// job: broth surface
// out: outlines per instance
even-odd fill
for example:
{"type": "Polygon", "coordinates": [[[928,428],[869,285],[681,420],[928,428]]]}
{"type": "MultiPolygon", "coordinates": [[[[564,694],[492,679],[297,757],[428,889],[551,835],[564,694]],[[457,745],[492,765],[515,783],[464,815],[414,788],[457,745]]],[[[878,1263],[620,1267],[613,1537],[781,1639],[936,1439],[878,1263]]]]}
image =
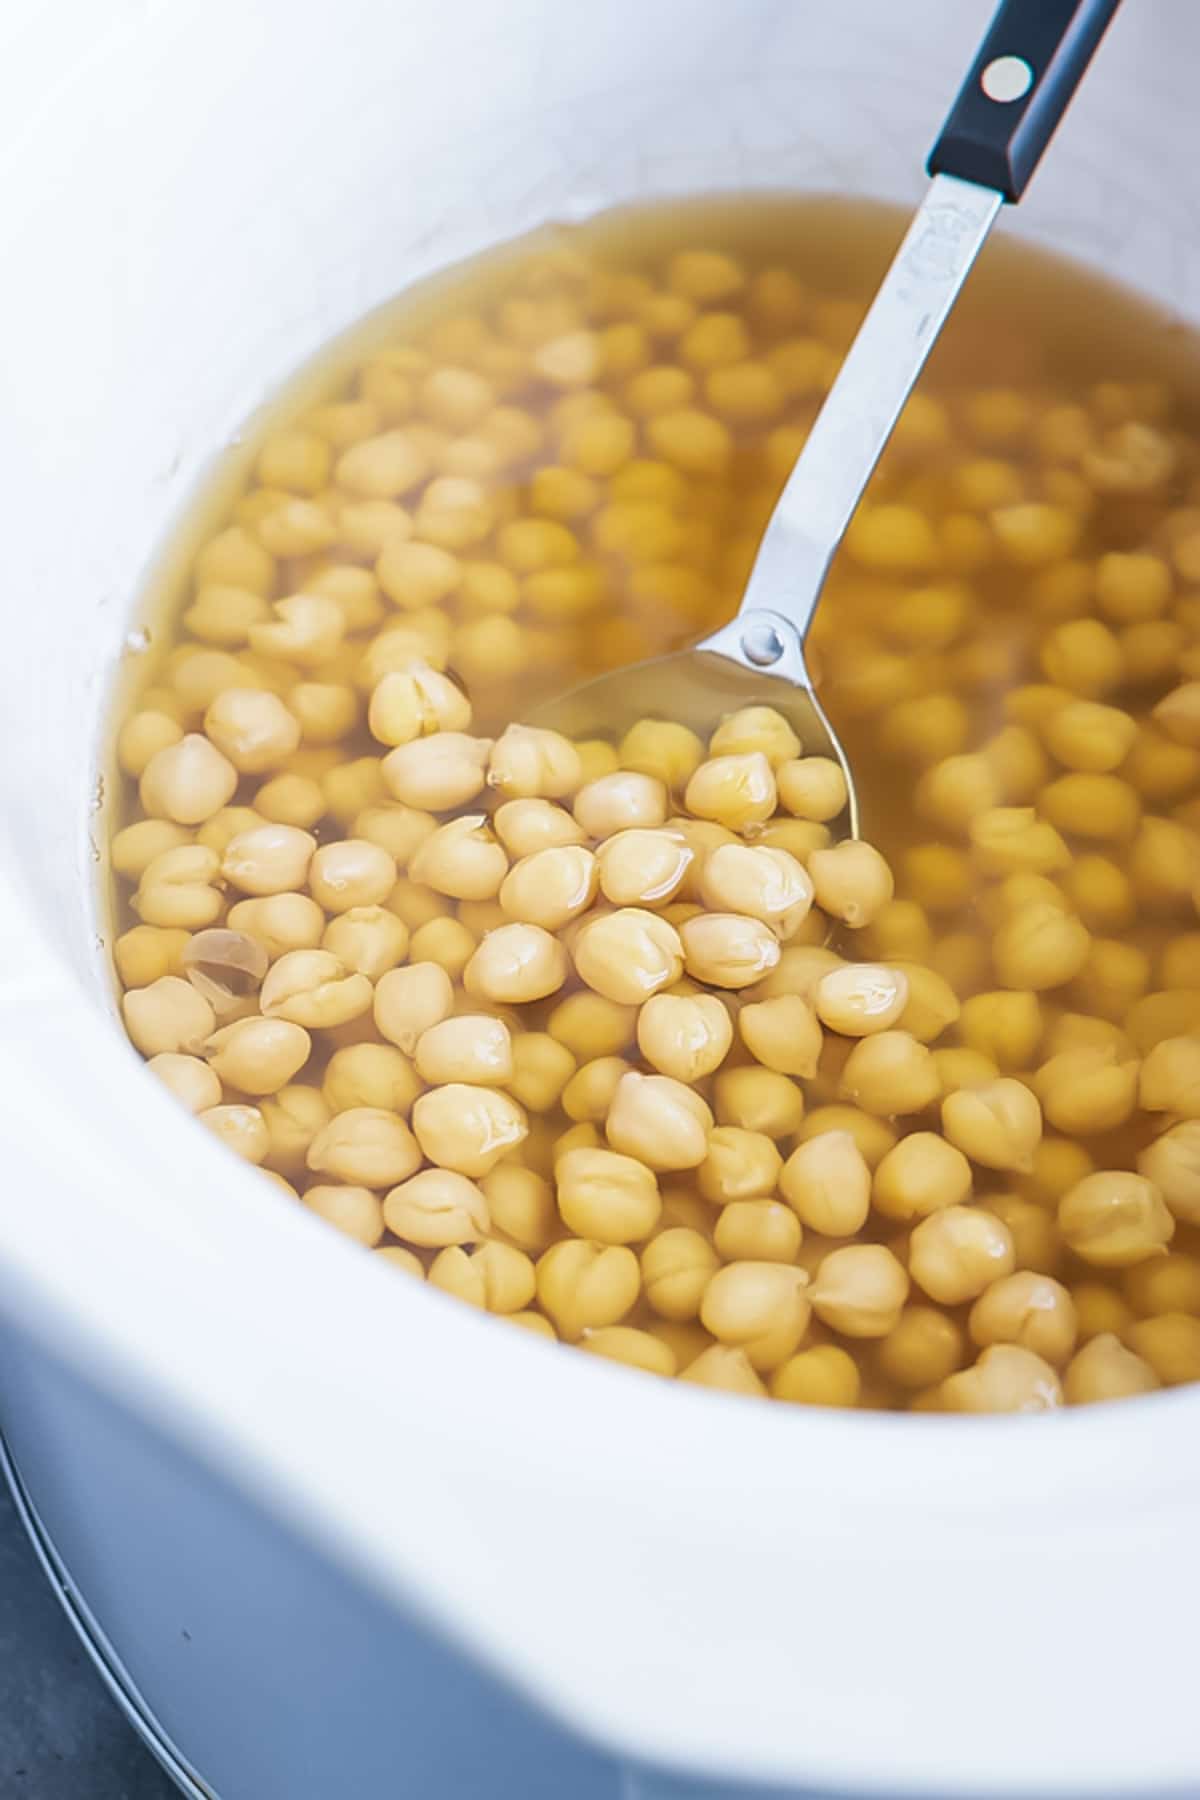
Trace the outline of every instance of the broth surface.
{"type": "MultiPolygon", "coordinates": [[[[486,819],[447,888],[405,872],[444,819],[489,814],[523,792],[588,817],[579,785],[622,767],[666,775],[667,813],[693,861],[668,894],[640,902],[671,934],[718,906],[699,800],[668,744],[583,747],[580,780],[514,775],[418,805],[395,775],[406,742],[499,739],[543,699],[597,672],[684,646],[733,614],[773,503],[905,222],[890,209],[831,200],[747,196],[624,211],[525,240],[403,295],[308,369],[221,474],[169,562],[118,723],[123,790],[112,848],[117,969],[133,1039],[203,1122],[378,1255],[521,1324],[653,1371],[805,1403],[979,1411],[1118,1397],[1200,1377],[1200,468],[1195,334],[1097,278],[1002,239],[988,248],[839,553],[813,628],[811,666],[856,772],[866,837],[889,861],[896,887],[860,926],[839,922],[819,862],[832,815],[775,797],[801,788],[761,718],[731,735],[773,767],[771,809],[728,819],[742,843],[781,849],[817,882],[817,907],[775,934],[758,982],[707,981],[699,950],[671,996],[714,996],[733,1029],[720,1066],[681,1083],[700,1098],[704,1162],[662,1163],[653,1108],[650,1182],[586,1156],[640,1143],[637,1106],[679,1101],[635,1009],[582,975],[581,935],[618,902],[615,878],[585,912],[554,922],[540,866],[508,907],[498,882],[529,850],[486,819]],[[891,1113],[856,1080],[859,1035],[815,989],[837,958],[905,976],[895,1027],[928,1054],[937,1082],[921,1105],[891,1113]],[[470,959],[499,928],[547,917],[566,971],[551,989],[513,1001],[471,979],[470,959]],[[984,1103],[1009,1131],[1014,1086],[1037,1102],[1039,1138],[998,1165],[970,1120],[984,1103]],[[763,1034],[791,1014],[747,1012],[786,996],[820,1013],[813,1073],[763,1034]],[[814,1195],[855,1188],[844,1139],[866,1166],[871,1210],[840,1236],[814,1195]],[[995,1255],[995,1278],[941,1279],[957,1206],[969,1216],[952,1258],[995,1255]],[[463,1105],[493,1150],[462,1158],[463,1105]],[[266,853],[244,837],[267,823],[288,828],[266,853]]],[[[665,821],[644,798],[578,833],[584,869],[623,824],[662,834],[665,821]]]]}

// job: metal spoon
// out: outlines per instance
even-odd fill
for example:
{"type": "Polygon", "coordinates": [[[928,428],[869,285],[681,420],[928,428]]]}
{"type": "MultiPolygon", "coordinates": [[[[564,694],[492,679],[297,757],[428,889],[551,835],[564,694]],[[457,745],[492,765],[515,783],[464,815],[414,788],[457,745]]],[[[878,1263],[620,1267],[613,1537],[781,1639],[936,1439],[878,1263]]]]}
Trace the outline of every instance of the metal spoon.
{"type": "Polygon", "coordinates": [[[807,753],[835,758],[845,773],[849,797],[841,835],[859,835],[860,803],[849,760],[814,690],[804,656],[805,641],[834,555],[915,382],[1004,201],[1018,201],[1116,8],[1119,0],[1003,0],[928,160],[931,184],[833,383],[764,533],[739,611],[734,619],[688,650],[610,672],[538,708],[532,722],[578,737],[619,734],[640,717],[665,718],[690,726],[705,737],[732,708],[768,703],[788,717],[807,753]]]}

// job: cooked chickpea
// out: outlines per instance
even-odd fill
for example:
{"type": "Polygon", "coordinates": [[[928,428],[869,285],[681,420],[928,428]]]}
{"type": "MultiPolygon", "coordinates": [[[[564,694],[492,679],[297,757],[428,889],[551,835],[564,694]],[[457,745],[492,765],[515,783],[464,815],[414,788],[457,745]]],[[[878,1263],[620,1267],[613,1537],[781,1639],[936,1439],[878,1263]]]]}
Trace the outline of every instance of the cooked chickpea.
{"type": "Polygon", "coordinates": [[[471,722],[471,706],[466,696],[447,676],[423,662],[415,661],[407,668],[385,672],[372,690],[368,711],[368,728],[379,743],[394,747],[441,732],[464,733],[471,722]]]}
{"type": "Polygon", "coordinates": [[[259,1003],[264,1016],[312,1029],[327,1029],[342,1025],[371,1011],[373,996],[371,980],[364,974],[352,972],[328,949],[288,951],[271,965],[260,990],[259,1003]]]}
{"type": "Polygon", "coordinates": [[[382,776],[388,792],[403,804],[430,811],[446,811],[464,804],[478,796],[484,788],[492,741],[457,732],[443,731],[394,747],[382,761],[382,776]]]}
{"type": "Polygon", "coordinates": [[[1111,1045],[1069,1049],[1049,1059],[1036,1073],[1035,1083],[1047,1120],[1058,1130],[1071,1135],[1116,1129],[1130,1118],[1137,1102],[1139,1064],[1135,1059],[1120,1056],[1111,1045]]]}
{"type": "Polygon", "coordinates": [[[489,760],[487,781],[489,785],[504,795],[506,800],[539,798],[560,799],[576,792],[582,781],[582,767],[578,753],[570,741],[557,732],[520,725],[510,725],[494,744],[489,760]]]}
{"type": "Polygon", "coordinates": [[[811,1291],[812,1309],[822,1322],[841,1335],[853,1338],[882,1338],[892,1331],[899,1318],[909,1291],[909,1277],[895,1255],[883,1245],[855,1244],[833,1250],[821,1260],[811,1291]]]}
{"type": "Polygon", "coordinates": [[[764,1372],[782,1363],[796,1351],[810,1319],[811,1307],[806,1291],[809,1279],[804,1271],[775,1261],[737,1261],[717,1271],[709,1280],[701,1304],[700,1319],[706,1329],[722,1344],[743,1349],[752,1367],[764,1372]]]}
{"type": "Polygon", "coordinates": [[[886,1117],[922,1111],[940,1099],[941,1087],[932,1053],[911,1034],[898,1030],[888,1030],[856,1042],[843,1067],[839,1092],[843,1098],[871,1113],[886,1117]]]}
{"type": "Polygon", "coordinates": [[[215,852],[195,843],[162,851],[148,863],[130,904],[144,925],[165,929],[197,930],[213,924],[219,918],[224,906],[224,897],[216,884],[220,866],[215,852]]]}
{"type": "Polygon", "coordinates": [[[215,1029],[216,1019],[212,1006],[187,980],[175,975],[164,975],[144,987],[127,991],[122,998],[122,1011],[126,1030],[135,1047],[147,1058],[165,1053],[190,1055],[201,1051],[215,1029]]]}
{"type": "Polygon", "coordinates": [[[380,846],[363,839],[346,839],[320,846],[312,856],[309,873],[309,887],[313,897],[327,912],[338,913],[383,902],[396,884],[397,872],[394,858],[380,846]]]}
{"type": "Polygon", "coordinates": [[[731,1202],[767,1197],[775,1192],[784,1162],[772,1138],[763,1133],[750,1131],[738,1126],[721,1125],[709,1131],[703,1161],[699,1167],[698,1182],[701,1194],[709,1201],[725,1206],[731,1202]]]}
{"type": "Polygon", "coordinates": [[[590,1060],[580,1066],[563,1088],[560,1103],[567,1117],[577,1122],[602,1123],[607,1118],[621,1077],[630,1071],[631,1065],[620,1056],[608,1056],[590,1060]]]}
{"type": "Polygon", "coordinates": [[[558,1209],[565,1224],[580,1237],[606,1244],[627,1244],[649,1238],[659,1217],[661,1204],[654,1172],[636,1157],[601,1148],[577,1148],[560,1157],[555,1168],[558,1209]]]}
{"type": "Polygon", "coordinates": [[[493,829],[512,858],[521,859],[546,849],[583,844],[585,839],[583,830],[566,810],[546,800],[527,799],[504,802],[493,815],[493,829]]]}
{"type": "Polygon", "coordinates": [[[644,1075],[631,1070],[622,1074],[617,1082],[606,1121],[606,1136],[615,1150],[639,1159],[652,1169],[663,1171],[698,1167],[704,1160],[713,1117],[705,1102],[691,1088],[665,1075],[644,1075]]]}
{"type": "Polygon", "coordinates": [[[847,1036],[864,1037],[889,1028],[900,1020],[908,1001],[909,981],[901,971],[874,964],[847,964],[823,974],[814,991],[813,1005],[818,1018],[828,1029],[847,1036]]]}
{"type": "Polygon", "coordinates": [[[785,849],[730,843],[717,845],[704,859],[699,879],[700,894],[707,905],[716,911],[744,915],[770,926],[782,940],[792,936],[809,913],[813,900],[813,883],[802,864],[785,849]]]}
{"type": "Polygon", "coordinates": [[[798,1085],[786,1077],[764,1068],[748,1066],[721,1070],[715,1077],[713,1088],[714,1105],[718,1123],[734,1125],[774,1137],[785,1137],[794,1134],[801,1125],[804,1115],[804,1096],[798,1085]]]}
{"type": "Polygon", "coordinates": [[[307,831],[281,824],[263,824],[234,836],[225,848],[220,867],[224,879],[241,892],[256,897],[281,894],[302,888],[306,884],[317,847],[316,839],[307,831]]]}
{"type": "Polygon", "coordinates": [[[585,922],[574,941],[573,952],[577,974],[591,989],[618,1004],[635,1005],[675,982],[683,971],[684,949],[679,932],[652,912],[637,908],[626,908],[585,922]]]}
{"type": "Polygon", "coordinates": [[[1200,1030],[1187,1035],[1165,1037],[1148,1050],[1140,1068],[1139,1103],[1145,1111],[1171,1113],[1186,1119],[1200,1119],[1200,1030]]]}
{"type": "Polygon", "coordinates": [[[885,859],[870,845],[859,840],[847,839],[843,843],[812,853],[807,867],[815,893],[816,904],[826,913],[855,930],[869,925],[893,897],[895,884],[885,859]]]}
{"type": "Polygon", "coordinates": [[[1042,1114],[1037,1098],[1025,1084],[1012,1078],[1001,1077],[977,1087],[959,1089],[943,1098],[941,1109],[942,1127],[948,1141],[984,1168],[1028,1172],[1033,1166],[1033,1155],[1042,1133],[1042,1114]]]}
{"type": "Polygon", "coordinates": [[[422,1170],[388,1191],[383,1203],[383,1223],[396,1237],[421,1248],[438,1248],[480,1241],[486,1236],[490,1222],[486,1201],[480,1187],[463,1175],[440,1167],[422,1170]]]}
{"type": "Polygon", "coordinates": [[[714,1344],[701,1352],[678,1376],[681,1381],[726,1392],[765,1398],[767,1391],[744,1350],[726,1345],[714,1344]]]}
{"type": "Polygon", "coordinates": [[[518,1005],[546,997],[561,987],[567,975],[567,955],[561,944],[546,931],[536,925],[518,923],[502,925],[488,932],[463,970],[463,982],[468,993],[494,1003],[518,1005]]]}
{"type": "Polygon", "coordinates": [[[777,965],[780,957],[779,941],[773,931],[762,922],[737,913],[713,912],[692,917],[683,923],[678,934],[688,975],[701,982],[722,988],[739,989],[752,985],[777,965]]]}
{"type": "Polygon", "coordinates": [[[772,1372],[769,1386],[772,1398],[795,1404],[853,1408],[859,1402],[862,1379],[853,1357],[839,1346],[819,1345],[795,1354],[772,1372]]]}
{"type": "Polygon", "coordinates": [[[514,1074],[512,1039],[507,1025],[501,1020],[485,1015],[459,1014],[435,1023],[425,1030],[416,1041],[414,1059],[417,1075],[432,1087],[454,1082],[487,1086],[508,1086],[514,1074]]]}
{"type": "Polygon", "coordinates": [[[935,1212],[915,1226],[910,1239],[909,1270],[914,1281],[938,1304],[952,1306],[977,1298],[992,1282],[1012,1274],[1015,1264],[1015,1252],[1011,1233],[998,1217],[974,1208],[954,1205],[935,1212]]]}
{"type": "Polygon", "coordinates": [[[879,1343],[877,1353],[878,1366],[884,1377],[902,1388],[917,1391],[935,1386],[962,1366],[967,1353],[965,1336],[960,1325],[946,1313],[927,1305],[916,1303],[904,1306],[895,1325],[879,1343]]]}
{"type": "Polygon", "coordinates": [[[467,1083],[455,1082],[428,1090],[415,1100],[411,1115],[413,1131],[427,1159],[441,1168],[475,1179],[488,1173],[503,1156],[520,1145],[528,1134],[528,1121],[522,1108],[508,1096],[493,1089],[467,1083]]]}
{"type": "Polygon", "coordinates": [[[984,1350],[973,1367],[950,1376],[942,1384],[939,1392],[942,1409],[953,1412],[1010,1413],[1038,1412],[1055,1408],[1062,1404],[1062,1390],[1054,1368],[1032,1350],[1016,1344],[998,1343],[984,1350]]]}
{"type": "Polygon", "coordinates": [[[779,765],[775,770],[780,803],[790,813],[801,819],[824,823],[834,820],[843,812],[848,802],[848,790],[845,776],[840,764],[829,758],[817,756],[798,756],[779,765]]]}
{"type": "Polygon", "coordinates": [[[1060,986],[1074,979],[1085,965],[1091,945],[1090,935],[1080,919],[1047,902],[1035,901],[1019,907],[998,930],[993,941],[993,959],[998,977],[1007,989],[1041,991],[1060,986]]]}
{"type": "Polygon", "coordinates": [[[575,795],[573,810],[576,823],[591,838],[602,841],[624,830],[662,828],[667,818],[667,791],[662,780],[633,770],[620,769],[585,784],[575,795]]]}
{"type": "Polygon", "coordinates": [[[1138,1169],[1141,1175],[1160,1191],[1167,1206],[1176,1219],[1185,1224],[1200,1224],[1200,1120],[1185,1120],[1173,1125],[1142,1151],[1138,1158],[1138,1169]]]}
{"type": "Polygon", "coordinates": [[[311,1039],[302,1026],[281,1018],[247,1017],[218,1030],[206,1041],[205,1052],[211,1067],[224,1084],[256,1097],[275,1093],[298,1073],[311,1054],[311,1039]]]}
{"type": "Polygon", "coordinates": [[[598,847],[596,861],[600,891],[615,906],[651,907],[669,902],[676,896],[694,860],[694,853],[681,832],[665,829],[657,830],[631,829],[618,832],[598,847]]]}
{"type": "Polygon", "coordinates": [[[641,1053],[657,1072],[685,1083],[695,1083],[718,1068],[728,1053],[733,1041],[733,1025],[726,1007],[715,996],[659,993],[647,1000],[638,1012],[637,1041],[641,1053]]]}
{"type": "Polygon", "coordinates": [[[1075,1349],[1077,1326],[1074,1304],[1067,1288],[1049,1276],[1023,1270],[995,1281],[973,1304],[969,1318],[969,1332],[974,1343],[982,1349],[997,1343],[1018,1344],[1038,1355],[1055,1368],[1063,1368],[1075,1349]]]}
{"type": "Polygon", "coordinates": [[[773,998],[744,1005],[738,1016],[738,1029],[747,1049],[763,1067],[785,1075],[815,1077],[823,1044],[821,1027],[812,1006],[798,995],[781,995],[773,998]]]}
{"type": "Polygon", "coordinates": [[[1000,990],[975,995],[964,1001],[960,1018],[960,1030],[966,1045],[973,1050],[990,1058],[1002,1068],[1021,1068],[1029,1063],[1041,1039],[1043,1028],[1041,1009],[1036,993],[1029,990],[1009,991],[1000,990]]]}
{"type": "Polygon", "coordinates": [[[699,737],[685,726],[668,720],[646,719],[638,722],[627,731],[618,748],[619,767],[654,778],[673,791],[682,789],[704,758],[704,746],[699,737]]]}
{"type": "Polygon", "coordinates": [[[933,1132],[913,1132],[904,1137],[881,1159],[874,1173],[872,1196],[875,1209],[886,1217],[906,1222],[926,1217],[945,1207],[963,1205],[972,1193],[972,1173],[965,1154],[933,1132]]]}
{"type": "Polygon", "coordinates": [[[421,1153],[406,1123],[390,1111],[361,1106],[340,1111],[311,1139],[306,1158],[308,1169],[339,1182],[371,1188],[386,1188],[404,1181],[421,1167],[421,1153]]]}
{"type": "Polygon", "coordinates": [[[587,911],[595,898],[598,881],[597,857],[587,848],[577,845],[561,845],[536,851],[520,859],[505,875],[498,891],[500,904],[507,917],[554,932],[558,930],[587,911]]]}
{"type": "Polygon", "coordinates": [[[799,1144],[787,1159],[779,1179],[779,1189],[805,1226],[827,1237],[847,1237],[862,1228],[870,1210],[872,1175],[861,1150],[849,1130],[834,1129],[820,1132],[799,1144]]]}
{"type": "Polygon", "coordinates": [[[1096,1403],[1127,1398],[1154,1391],[1162,1384],[1150,1363],[1126,1348],[1112,1332],[1102,1332],[1090,1338],[1073,1357],[1067,1367],[1063,1379],[1065,1399],[1072,1405],[1096,1403]]]}
{"type": "Polygon", "coordinates": [[[713,821],[735,831],[766,822],[774,812],[777,798],[775,777],[769,760],[760,749],[743,753],[711,756],[694,771],[687,784],[685,802],[688,811],[700,818],[713,821]]]}
{"type": "Polygon", "coordinates": [[[263,1163],[270,1150],[270,1138],[267,1126],[259,1108],[244,1104],[223,1104],[207,1108],[196,1116],[229,1149],[244,1160],[256,1165],[263,1163]]]}
{"type": "Polygon", "coordinates": [[[1174,1234],[1175,1223],[1158,1189],[1143,1176],[1119,1170],[1099,1171],[1084,1178],[1062,1196],[1058,1206],[1058,1226],[1067,1245],[1085,1262],[1100,1268],[1128,1268],[1164,1251],[1174,1234]]]}
{"type": "Polygon", "coordinates": [[[139,798],[146,815],[184,825],[198,825],[211,818],[231,800],[238,783],[238,769],[204,735],[190,733],[157,751],[144,766],[139,785],[139,798]]]}
{"type": "Polygon", "coordinates": [[[642,1281],[637,1258],[627,1246],[576,1238],[552,1246],[542,1254],[536,1266],[538,1301],[564,1339],[576,1341],[584,1331],[618,1324],[634,1306],[642,1281]]]}
{"type": "Polygon", "coordinates": [[[200,1057],[176,1052],[160,1052],[149,1057],[147,1066],[190,1113],[197,1114],[220,1103],[222,1090],[219,1077],[200,1057]]]}
{"type": "Polygon", "coordinates": [[[1127,1327],[1124,1334],[1126,1345],[1148,1365],[1162,1384],[1167,1387],[1200,1380],[1200,1320],[1185,1313],[1173,1312],[1139,1321],[1127,1327]]]}

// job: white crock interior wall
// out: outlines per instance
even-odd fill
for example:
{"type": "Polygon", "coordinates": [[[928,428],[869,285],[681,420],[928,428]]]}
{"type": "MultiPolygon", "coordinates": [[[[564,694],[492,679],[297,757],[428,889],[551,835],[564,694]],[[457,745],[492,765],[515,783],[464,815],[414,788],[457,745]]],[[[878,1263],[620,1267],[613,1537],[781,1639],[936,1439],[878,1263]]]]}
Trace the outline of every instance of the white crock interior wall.
{"type": "MultiPolygon", "coordinates": [[[[598,7],[490,0],[426,7],[326,0],[26,0],[0,22],[0,141],[2,584],[7,653],[0,668],[0,867],[18,896],[0,938],[0,1125],[11,1151],[0,1228],[10,1298],[155,1398],[165,1392],[197,1431],[378,1576],[427,1606],[564,1715],[613,1743],[704,1766],[861,1785],[975,1790],[1167,1784],[1194,1770],[1187,1663],[1156,1610],[1173,1581],[1174,1511],[1197,1477],[1196,1401],[1180,1394],[1106,1417],[946,1432],[941,1422],[797,1417],[658,1387],[522,1341],[418,1290],[406,1295],[186,1129],[76,986],[97,987],[87,838],[89,769],[106,690],[148,554],[216,451],[300,359],[407,280],[482,243],[635,195],[757,182],[915,195],[919,162],[990,8],[935,0],[741,0],[608,0],[598,7]],[[1123,1674],[1123,1707],[1106,1707],[1110,1617],[1147,1653],[1123,1674]],[[969,1585],[977,1610],[968,1659],[958,1656],[958,1605],[969,1585]],[[994,1732],[989,1669],[1023,1729],[994,1732]],[[363,1406],[362,1369],[399,1372],[363,1406]],[[940,1682],[937,1707],[925,1712],[922,1655],[940,1682]],[[889,1626],[864,1628],[865,1589],[889,1626]]],[[[1183,303],[1200,295],[1191,82],[1200,24],[1190,0],[1126,8],[1021,215],[1006,221],[1183,303]]]]}

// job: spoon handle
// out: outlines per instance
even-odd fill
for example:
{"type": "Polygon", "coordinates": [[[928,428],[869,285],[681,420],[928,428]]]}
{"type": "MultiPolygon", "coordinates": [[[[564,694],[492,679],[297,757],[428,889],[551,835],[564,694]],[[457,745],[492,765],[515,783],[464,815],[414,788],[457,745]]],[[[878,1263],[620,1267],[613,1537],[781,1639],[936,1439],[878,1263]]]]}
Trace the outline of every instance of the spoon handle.
{"type": "Polygon", "coordinates": [[[999,8],[927,161],[928,174],[951,174],[998,190],[1011,203],[1020,199],[1120,0],[1007,0],[999,8]]]}
{"type": "Polygon", "coordinates": [[[740,627],[720,633],[720,650],[749,666],[763,667],[783,654],[783,640],[752,636],[745,616],[766,611],[785,618],[804,641],[831,561],[922,368],[1005,199],[1018,200],[1119,0],[1003,0],[929,160],[933,179],[822,406],[764,533],[739,611],[740,627]]]}

